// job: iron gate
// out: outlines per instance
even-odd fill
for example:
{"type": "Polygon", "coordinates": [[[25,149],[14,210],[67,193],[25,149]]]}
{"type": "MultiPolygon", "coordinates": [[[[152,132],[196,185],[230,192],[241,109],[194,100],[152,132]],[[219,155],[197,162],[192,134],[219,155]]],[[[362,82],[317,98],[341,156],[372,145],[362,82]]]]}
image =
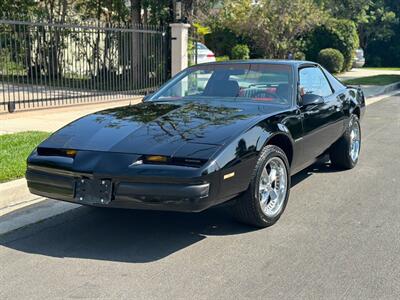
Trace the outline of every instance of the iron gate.
{"type": "Polygon", "coordinates": [[[139,25],[126,28],[116,28],[108,24],[50,24],[38,22],[17,21],[11,20],[0,20],[0,111],[11,111],[36,107],[55,106],[78,103],[124,99],[130,98],[134,95],[142,95],[154,90],[167,80],[170,72],[169,67],[169,40],[167,27],[159,27],[148,25],[139,25]]]}

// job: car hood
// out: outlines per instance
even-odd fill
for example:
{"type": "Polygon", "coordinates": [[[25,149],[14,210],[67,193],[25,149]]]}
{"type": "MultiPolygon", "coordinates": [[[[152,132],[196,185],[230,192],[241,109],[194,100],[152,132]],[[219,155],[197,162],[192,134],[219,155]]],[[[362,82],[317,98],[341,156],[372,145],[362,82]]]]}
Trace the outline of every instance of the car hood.
{"type": "Polygon", "coordinates": [[[142,154],[172,155],[177,152],[185,152],[182,147],[189,147],[194,144],[201,145],[206,148],[213,145],[218,146],[222,145],[248,128],[259,119],[261,115],[272,114],[282,108],[272,105],[259,105],[249,102],[233,102],[223,101],[194,102],[176,101],[172,102],[145,102],[132,106],[119,107],[94,113],[81,118],[67,125],[52,135],[40,145],[40,147],[112,152],[142,154]]]}

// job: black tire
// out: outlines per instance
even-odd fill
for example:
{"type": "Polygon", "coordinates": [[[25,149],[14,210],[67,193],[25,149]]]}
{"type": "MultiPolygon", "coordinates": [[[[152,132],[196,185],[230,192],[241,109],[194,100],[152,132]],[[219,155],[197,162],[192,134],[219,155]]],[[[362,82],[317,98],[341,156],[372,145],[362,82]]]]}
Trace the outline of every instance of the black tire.
{"type": "Polygon", "coordinates": [[[272,145],[266,145],[261,152],[254,170],[252,176],[249,187],[242,195],[237,198],[233,208],[233,213],[236,219],[241,222],[249,225],[261,228],[271,226],[277,222],[284,211],[288,201],[291,182],[289,163],[287,158],[283,150],[276,146],[272,145]],[[287,183],[286,194],[279,212],[273,217],[268,217],[262,210],[260,202],[260,196],[258,190],[261,174],[267,163],[272,157],[278,157],[283,161],[286,169],[287,183]]]}
{"type": "Polygon", "coordinates": [[[358,117],[356,115],[352,115],[349,122],[348,126],[342,137],[333,145],[332,145],[329,153],[332,166],[339,169],[351,169],[355,167],[358,163],[359,155],[354,161],[350,155],[351,143],[351,133],[354,127],[358,125],[359,133],[359,149],[358,154],[361,149],[361,129],[358,117]]]}

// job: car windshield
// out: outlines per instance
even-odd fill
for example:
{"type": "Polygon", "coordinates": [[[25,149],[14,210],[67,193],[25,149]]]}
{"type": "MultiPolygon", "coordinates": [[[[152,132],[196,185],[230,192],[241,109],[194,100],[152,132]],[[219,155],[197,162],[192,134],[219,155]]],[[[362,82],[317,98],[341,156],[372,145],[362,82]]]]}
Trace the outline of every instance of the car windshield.
{"type": "Polygon", "coordinates": [[[204,45],[200,43],[195,44],[197,45],[197,49],[202,50],[208,50],[208,48],[204,45]]]}
{"type": "Polygon", "coordinates": [[[174,78],[151,97],[151,101],[191,100],[215,100],[257,101],[267,103],[290,104],[292,99],[293,83],[292,69],[290,65],[280,64],[247,64],[243,63],[237,64],[226,64],[220,64],[200,65],[189,68],[174,78]]]}

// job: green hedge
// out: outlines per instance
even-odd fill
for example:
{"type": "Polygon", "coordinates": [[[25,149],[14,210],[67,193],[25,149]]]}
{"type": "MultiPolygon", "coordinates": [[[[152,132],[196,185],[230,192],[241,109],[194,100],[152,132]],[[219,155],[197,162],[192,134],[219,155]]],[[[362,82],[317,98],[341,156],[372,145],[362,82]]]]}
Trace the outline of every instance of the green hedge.
{"type": "Polygon", "coordinates": [[[336,49],[328,48],[320,51],[318,55],[318,62],[330,72],[333,73],[338,73],[343,69],[344,59],[344,58],[341,52],[336,49]]]}
{"type": "Polygon", "coordinates": [[[228,61],[230,60],[229,56],[225,56],[227,55],[223,56],[217,56],[216,59],[217,62],[228,61]]]}
{"type": "Polygon", "coordinates": [[[232,48],[232,56],[231,54],[232,59],[240,59],[238,60],[249,59],[250,57],[250,50],[248,46],[243,44],[238,44],[232,48]]]}
{"type": "Polygon", "coordinates": [[[306,38],[306,43],[305,52],[307,59],[314,61],[318,60],[318,54],[322,49],[331,48],[339,50],[343,55],[344,59],[344,63],[341,71],[351,70],[354,51],[359,45],[359,40],[355,23],[352,20],[336,19],[331,18],[322,25],[313,30],[306,38]]]}

